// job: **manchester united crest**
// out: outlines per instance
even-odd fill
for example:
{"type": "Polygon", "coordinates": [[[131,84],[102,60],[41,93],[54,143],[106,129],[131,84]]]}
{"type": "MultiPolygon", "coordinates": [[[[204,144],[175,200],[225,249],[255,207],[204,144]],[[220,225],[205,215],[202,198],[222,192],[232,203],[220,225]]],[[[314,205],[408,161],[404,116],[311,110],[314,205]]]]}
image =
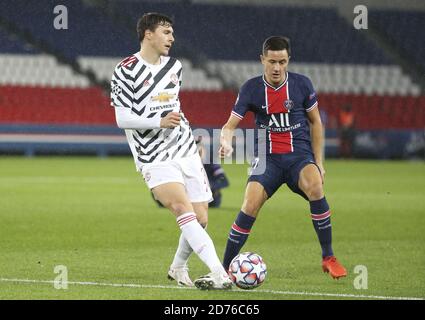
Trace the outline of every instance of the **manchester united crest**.
{"type": "Polygon", "coordinates": [[[148,182],[151,178],[151,173],[150,172],[146,172],[144,176],[146,182],[148,182]]]}
{"type": "Polygon", "coordinates": [[[175,85],[177,85],[177,84],[179,80],[177,75],[173,73],[174,74],[171,74],[170,78],[171,82],[175,85]]]}

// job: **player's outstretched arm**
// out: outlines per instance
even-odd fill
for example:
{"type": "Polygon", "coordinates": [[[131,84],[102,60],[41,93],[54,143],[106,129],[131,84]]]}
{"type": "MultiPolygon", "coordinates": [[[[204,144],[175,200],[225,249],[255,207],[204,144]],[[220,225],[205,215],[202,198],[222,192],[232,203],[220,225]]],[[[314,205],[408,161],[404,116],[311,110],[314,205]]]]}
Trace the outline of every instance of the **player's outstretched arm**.
{"type": "Polygon", "coordinates": [[[230,116],[227,122],[223,127],[221,131],[220,138],[220,143],[219,154],[220,158],[228,157],[232,155],[233,150],[232,145],[232,139],[234,134],[234,130],[237,128],[240,121],[241,120],[233,115],[230,115],[230,116]]]}

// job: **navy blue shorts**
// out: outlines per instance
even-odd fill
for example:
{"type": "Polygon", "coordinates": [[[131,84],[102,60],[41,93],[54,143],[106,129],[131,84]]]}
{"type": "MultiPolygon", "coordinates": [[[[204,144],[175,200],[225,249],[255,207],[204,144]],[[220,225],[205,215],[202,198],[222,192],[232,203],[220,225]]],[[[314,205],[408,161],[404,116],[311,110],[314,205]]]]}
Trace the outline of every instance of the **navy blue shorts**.
{"type": "Polygon", "coordinates": [[[286,183],[291,190],[308,200],[308,199],[304,192],[298,187],[298,183],[300,172],[306,165],[311,164],[316,165],[313,155],[307,154],[269,154],[264,158],[257,161],[266,161],[265,172],[258,175],[259,171],[264,171],[264,166],[259,165],[259,163],[254,163],[250,177],[248,178],[248,182],[255,181],[259,182],[264,188],[269,198],[278,190],[280,186],[286,183]]]}

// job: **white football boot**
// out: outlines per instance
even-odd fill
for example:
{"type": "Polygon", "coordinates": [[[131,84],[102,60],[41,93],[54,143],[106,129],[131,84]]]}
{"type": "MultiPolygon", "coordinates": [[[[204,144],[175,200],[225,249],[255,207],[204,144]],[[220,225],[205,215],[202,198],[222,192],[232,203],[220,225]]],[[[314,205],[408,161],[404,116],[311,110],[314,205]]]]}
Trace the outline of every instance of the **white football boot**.
{"type": "Polygon", "coordinates": [[[194,285],[189,276],[188,272],[188,268],[187,266],[175,268],[171,266],[168,272],[168,279],[171,280],[176,280],[177,284],[181,286],[193,287],[194,285]]]}
{"type": "Polygon", "coordinates": [[[194,285],[199,289],[204,290],[226,290],[231,289],[233,283],[229,276],[220,272],[216,272],[214,273],[210,273],[197,279],[194,281],[194,285]]]}

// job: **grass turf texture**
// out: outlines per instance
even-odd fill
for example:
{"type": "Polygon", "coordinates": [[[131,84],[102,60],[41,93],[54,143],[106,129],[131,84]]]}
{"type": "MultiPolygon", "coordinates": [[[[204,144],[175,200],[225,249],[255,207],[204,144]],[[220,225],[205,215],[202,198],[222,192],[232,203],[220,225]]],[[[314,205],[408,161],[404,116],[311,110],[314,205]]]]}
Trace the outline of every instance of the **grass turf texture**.
{"type": "MultiPolygon", "coordinates": [[[[357,298],[342,296],[328,296],[319,294],[338,294],[401,297],[425,297],[425,164],[415,162],[326,161],[327,172],[325,190],[332,212],[334,251],[348,269],[348,277],[337,281],[321,271],[320,248],[309,215],[308,203],[284,187],[264,206],[243,251],[258,252],[268,265],[268,277],[261,287],[252,291],[208,292],[160,286],[174,286],[165,278],[180,234],[175,220],[168,210],[156,207],[142,179],[136,172],[131,158],[49,157],[26,158],[14,157],[0,157],[0,279],[25,279],[53,281],[57,275],[53,272],[56,265],[65,265],[68,269],[68,281],[122,284],[137,284],[143,287],[119,287],[70,284],[67,290],[56,290],[52,283],[23,283],[0,280],[0,299],[329,299],[357,298]],[[368,290],[358,290],[354,288],[356,265],[366,265],[368,273],[368,290]],[[308,292],[320,295],[297,295],[283,292],[308,292]]],[[[220,258],[222,257],[229,229],[240,208],[243,198],[247,167],[239,165],[224,165],[231,184],[224,192],[222,208],[210,210],[208,231],[215,243],[220,258]]],[[[194,254],[189,261],[192,279],[209,271],[194,254]]]]}

